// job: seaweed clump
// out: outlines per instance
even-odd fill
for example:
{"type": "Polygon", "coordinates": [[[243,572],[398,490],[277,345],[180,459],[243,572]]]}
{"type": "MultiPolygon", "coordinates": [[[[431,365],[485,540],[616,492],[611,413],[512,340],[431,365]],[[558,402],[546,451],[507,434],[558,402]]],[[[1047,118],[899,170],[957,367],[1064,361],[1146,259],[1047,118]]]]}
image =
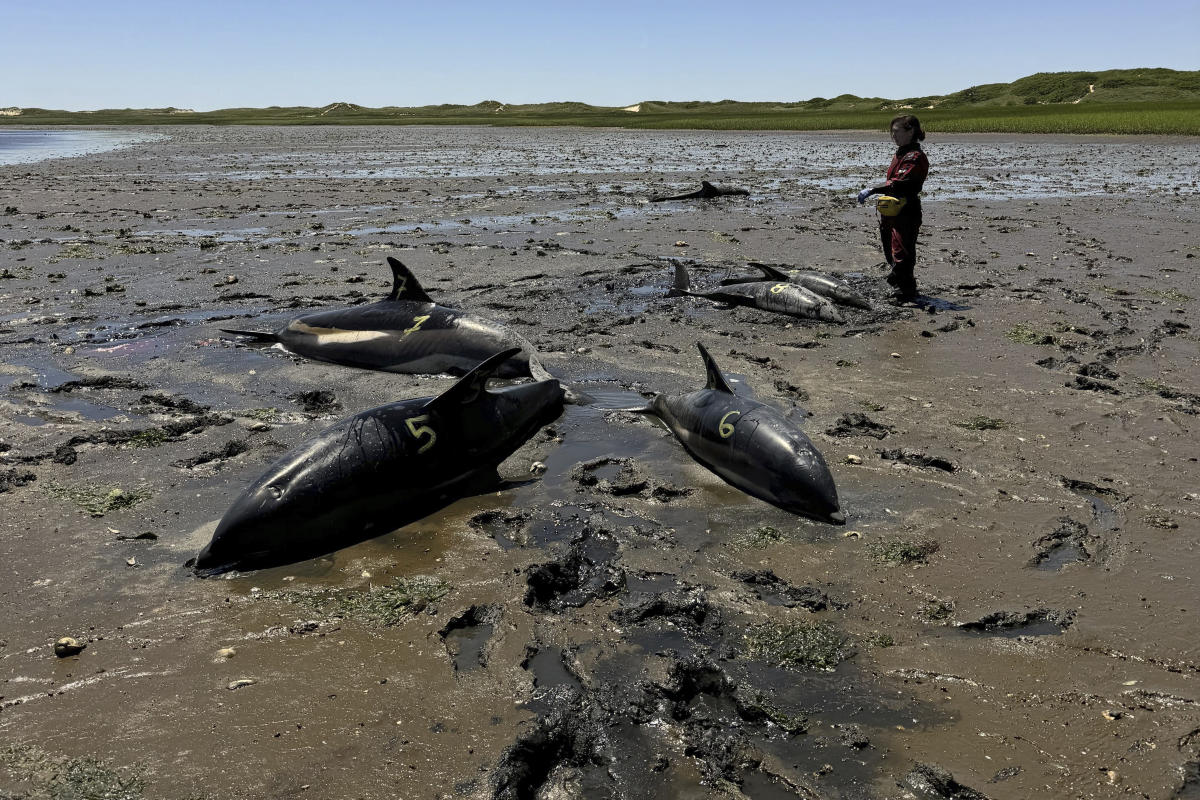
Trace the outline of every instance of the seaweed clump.
{"type": "Polygon", "coordinates": [[[831,671],[840,663],[853,654],[848,635],[832,622],[826,621],[810,622],[766,623],[754,626],[744,636],[745,652],[749,656],[783,668],[794,670],[820,670],[831,671]]]}

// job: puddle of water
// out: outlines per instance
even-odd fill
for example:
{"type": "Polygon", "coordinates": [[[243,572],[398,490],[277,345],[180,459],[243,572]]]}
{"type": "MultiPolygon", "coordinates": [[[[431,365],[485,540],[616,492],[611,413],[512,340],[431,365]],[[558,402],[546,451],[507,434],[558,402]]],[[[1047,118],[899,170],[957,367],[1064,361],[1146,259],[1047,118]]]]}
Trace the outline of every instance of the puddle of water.
{"type": "Polygon", "coordinates": [[[482,622],[477,624],[456,628],[447,633],[444,640],[449,651],[456,671],[463,672],[479,669],[484,665],[484,654],[487,643],[494,632],[493,623],[482,622]]]}
{"type": "Polygon", "coordinates": [[[136,144],[169,138],[158,134],[132,134],[124,132],[88,130],[0,130],[0,165],[27,164],[50,159],[71,157],[104,152],[129,147],[136,144]]]}
{"type": "Polygon", "coordinates": [[[1087,555],[1078,543],[1069,541],[1056,545],[1048,550],[1041,559],[1035,565],[1037,569],[1047,571],[1059,571],[1069,564],[1087,561],[1087,555]]]}

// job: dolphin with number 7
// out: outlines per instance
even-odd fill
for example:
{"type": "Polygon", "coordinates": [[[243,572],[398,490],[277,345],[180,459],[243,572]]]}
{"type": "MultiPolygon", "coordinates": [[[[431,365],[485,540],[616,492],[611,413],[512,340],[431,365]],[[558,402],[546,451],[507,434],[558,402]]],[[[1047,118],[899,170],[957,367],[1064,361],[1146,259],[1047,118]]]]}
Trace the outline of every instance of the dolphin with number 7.
{"type": "Polygon", "coordinates": [[[411,399],[376,407],[340,421],[286,454],[243,492],[224,515],[211,540],[190,564],[200,576],[286,564],[322,555],[390,531],[427,515],[458,498],[497,488],[496,467],[543,426],[562,414],[563,390],[555,379],[488,389],[485,384],[521,351],[511,348],[486,359],[439,396],[411,399]]]}
{"type": "Polygon", "coordinates": [[[847,520],[840,507],[836,486],[824,458],[807,435],[776,408],[734,393],[714,360],[702,344],[697,343],[707,371],[707,382],[704,388],[688,394],[675,396],[656,394],[647,406],[625,410],[656,415],[665,423],[692,457],[736,488],[785,510],[829,523],[842,524],[847,520]]]}
{"type": "Polygon", "coordinates": [[[482,360],[501,350],[516,347],[521,351],[502,365],[497,377],[533,377],[539,380],[550,378],[538,360],[534,347],[518,334],[490,320],[434,303],[414,275],[401,261],[389,256],[387,260],[393,275],[393,287],[388,297],[373,303],[300,315],[276,332],[222,329],[225,333],[247,336],[259,341],[279,343],[289,351],[308,358],[350,366],[398,373],[463,375],[482,360]]]}

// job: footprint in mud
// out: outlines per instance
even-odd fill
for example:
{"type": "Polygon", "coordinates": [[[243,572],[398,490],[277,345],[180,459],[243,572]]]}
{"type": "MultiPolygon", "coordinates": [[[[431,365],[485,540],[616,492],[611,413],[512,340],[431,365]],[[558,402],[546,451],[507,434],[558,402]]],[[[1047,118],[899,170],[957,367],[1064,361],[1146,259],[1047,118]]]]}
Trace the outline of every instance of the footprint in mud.
{"type": "Polygon", "coordinates": [[[473,605],[467,609],[451,618],[443,628],[438,632],[452,661],[456,673],[487,667],[488,645],[502,614],[501,607],[494,605],[473,605]]]}
{"type": "Polygon", "coordinates": [[[591,488],[596,492],[616,497],[629,496],[648,497],[663,503],[692,494],[695,490],[690,487],[680,487],[673,484],[659,482],[649,476],[643,468],[633,459],[606,456],[579,463],[572,469],[570,476],[582,489],[591,488]]]}
{"type": "Polygon", "coordinates": [[[882,460],[895,462],[919,468],[930,468],[950,472],[956,471],[956,465],[946,459],[928,455],[923,452],[909,448],[897,448],[893,449],[878,449],[878,455],[882,460]]]}
{"type": "Polygon", "coordinates": [[[1086,481],[1062,476],[1060,480],[1063,486],[1091,503],[1094,522],[1103,530],[1114,531],[1120,529],[1120,517],[1111,503],[1117,503],[1124,502],[1128,497],[1114,489],[1086,481]]]}
{"type": "Polygon", "coordinates": [[[1089,562],[1098,557],[1102,539],[1090,534],[1087,526],[1069,517],[1062,517],[1058,520],[1060,524],[1056,530],[1037,539],[1033,544],[1036,552],[1029,562],[1029,566],[1048,571],[1060,571],[1070,563],[1089,562]]]}
{"type": "Polygon", "coordinates": [[[342,410],[342,405],[336,398],[333,392],[326,390],[313,390],[294,393],[287,398],[297,403],[306,413],[324,414],[342,410]]]}
{"type": "Polygon", "coordinates": [[[527,526],[532,516],[526,512],[501,509],[490,509],[472,516],[468,522],[471,527],[490,536],[505,550],[528,544],[527,526]]]}
{"type": "Polygon", "coordinates": [[[984,616],[977,620],[958,624],[960,630],[1007,637],[1053,635],[1060,634],[1074,623],[1075,611],[1064,612],[1043,608],[1023,612],[999,611],[984,616]]]}
{"type": "Polygon", "coordinates": [[[789,608],[800,607],[812,612],[820,611],[830,608],[845,609],[847,604],[831,600],[825,592],[813,586],[794,586],[779,577],[769,568],[759,570],[739,570],[732,573],[731,577],[749,586],[759,600],[789,608]]]}
{"type": "Polygon", "coordinates": [[[193,469],[206,465],[214,471],[221,469],[225,462],[250,450],[250,444],[243,440],[230,440],[222,447],[213,451],[206,451],[196,456],[174,462],[173,466],[184,469],[193,469]]]}
{"type": "Polygon", "coordinates": [[[699,587],[680,585],[679,589],[657,593],[641,593],[627,597],[623,604],[609,614],[610,619],[622,624],[639,624],[654,620],[661,620],[683,630],[697,631],[708,621],[713,621],[716,615],[716,609],[710,606],[705,592],[699,587]]]}
{"type": "Polygon", "coordinates": [[[852,412],[839,417],[834,426],[826,430],[827,435],[838,437],[863,436],[869,436],[881,440],[896,429],[892,426],[876,423],[864,414],[857,412],[852,412]]]}

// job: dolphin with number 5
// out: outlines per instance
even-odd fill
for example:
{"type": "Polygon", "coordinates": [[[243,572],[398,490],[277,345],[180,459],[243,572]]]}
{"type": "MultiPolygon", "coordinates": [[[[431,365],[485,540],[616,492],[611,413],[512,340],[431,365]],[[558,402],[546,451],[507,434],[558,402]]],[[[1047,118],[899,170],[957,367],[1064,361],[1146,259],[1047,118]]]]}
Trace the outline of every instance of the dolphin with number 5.
{"type": "Polygon", "coordinates": [[[841,509],[834,480],[823,457],[806,434],[775,407],[735,394],[714,360],[702,344],[697,343],[707,371],[707,382],[704,388],[688,394],[675,396],[656,394],[647,406],[625,410],[656,415],[664,422],[692,457],[736,488],[790,512],[833,524],[844,524],[846,518],[841,509]]]}
{"type": "Polygon", "coordinates": [[[761,310],[832,322],[843,322],[843,316],[830,300],[786,279],[771,281],[759,281],[728,284],[708,292],[696,292],[691,289],[690,276],[683,264],[677,262],[674,266],[674,283],[666,297],[686,296],[699,297],[720,302],[757,308],[761,310]]]}
{"type": "Polygon", "coordinates": [[[293,353],[316,360],[369,369],[401,373],[463,375],[481,361],[500,350],[516,347],[521,351],[502,365],[497,377],[533,377],[542,381],[550,377],[538,360],[534,347],[523,337],[492,321],[433,302],[414,275],[400,260],[389,256],[387,260],[393,274],[393,287],[387,298],[373,303],[300,315],[276,332],[221,329],[227,333],[249,336],[259,341],[276,342],[293,353]]]}
{"type": "Polygon", "coordinates": [[[488,389],[485,384],[521,351],[512,347],[483,361],[441,395],[407,400],[376,407],[340,421],[289,452],[246,489],[225,513],[209,542],[190,564],[200,576],[286,564],[332,552],[415,521],[456,499],[498,486],[496,467],[544,425],[561,415],[564,391],[555,379],[488,389]]]}

